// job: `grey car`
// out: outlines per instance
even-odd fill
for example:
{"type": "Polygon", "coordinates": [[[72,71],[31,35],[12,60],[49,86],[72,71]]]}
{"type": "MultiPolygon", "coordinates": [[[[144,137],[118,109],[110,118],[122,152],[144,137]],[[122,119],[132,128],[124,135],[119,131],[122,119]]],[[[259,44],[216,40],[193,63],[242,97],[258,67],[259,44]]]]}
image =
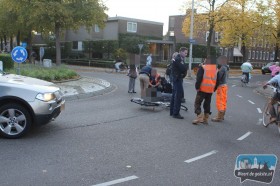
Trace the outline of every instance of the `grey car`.
{"type": "Polygon", "coordinates": [[[21,137],[27,133],[32,126],[39,125],[43,125],[48,123],[52,120],[59,116],[61,112],[65,107],[65,101],[61,92],[59,88],[52,83],[38,79],[10,74],[6,74],[2,71],[0,71],[0,135],[6,138],[17,138],[21,137]]]}

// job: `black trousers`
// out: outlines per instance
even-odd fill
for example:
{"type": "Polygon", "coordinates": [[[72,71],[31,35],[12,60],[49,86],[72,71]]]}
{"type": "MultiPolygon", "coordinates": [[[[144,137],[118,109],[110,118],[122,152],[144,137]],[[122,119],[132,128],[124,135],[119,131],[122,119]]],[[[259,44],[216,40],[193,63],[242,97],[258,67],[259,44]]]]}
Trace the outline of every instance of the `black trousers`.
{"type": "Polygon", "coordinates": [[[250,73],[248,72],[249,73],[246,72],[242,72],[244,73],[242,74],[246,76],[247,84],[249,81],[250,74],[249,76],[250,73]]]}
{"type": "Polygon", "coordinates": [[[207,93],[199,91],[198,93],[197,91],[197,93],[194,105],[195,109],[195,114],[199,115],[200,114],[202,113],[201,106],[201,105],[203,101],[203,105],[204,113],[207,114],[211,114],[211,103],[212,93],[207,93]]]}

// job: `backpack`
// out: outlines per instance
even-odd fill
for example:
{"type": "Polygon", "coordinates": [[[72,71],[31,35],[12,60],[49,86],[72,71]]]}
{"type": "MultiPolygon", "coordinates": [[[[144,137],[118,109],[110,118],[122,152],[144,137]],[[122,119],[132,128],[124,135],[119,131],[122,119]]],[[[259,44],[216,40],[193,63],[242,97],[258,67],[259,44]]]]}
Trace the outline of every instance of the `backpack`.
{"type": "Polygon", "coordinates": [[[172,64],[168,64],[170,65],[167,65],[166,74],[168,76],[170,76],[172,72],[172,64]]]}

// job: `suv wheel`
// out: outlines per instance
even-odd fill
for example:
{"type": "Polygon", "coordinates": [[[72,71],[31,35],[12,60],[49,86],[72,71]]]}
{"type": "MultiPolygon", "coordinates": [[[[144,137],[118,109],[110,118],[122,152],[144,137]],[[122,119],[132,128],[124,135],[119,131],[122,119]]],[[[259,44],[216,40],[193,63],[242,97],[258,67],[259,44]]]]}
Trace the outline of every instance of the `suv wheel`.
{"type": "Polygon", "coordinates": [[[8,104],[7,104],[0,107],[0,133],[3,137],[12,139],[21,137],[29,131],[31,124],[31,117],[27,109],[22,106],[18,104],[12,103],[8,104]]]}

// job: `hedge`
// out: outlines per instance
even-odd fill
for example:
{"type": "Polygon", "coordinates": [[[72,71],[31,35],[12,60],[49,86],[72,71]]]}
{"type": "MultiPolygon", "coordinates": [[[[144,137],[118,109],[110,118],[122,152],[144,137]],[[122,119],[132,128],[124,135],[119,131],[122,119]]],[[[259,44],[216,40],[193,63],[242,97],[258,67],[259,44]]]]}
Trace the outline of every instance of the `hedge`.
{"type": "Polygon", "coordinates": [[[0,54],[0,61],[4,62],[3,63],[3,69],[6,70],[13,69],[14,67],[14,61],[12,59],[10,54],[0,54]]]}

